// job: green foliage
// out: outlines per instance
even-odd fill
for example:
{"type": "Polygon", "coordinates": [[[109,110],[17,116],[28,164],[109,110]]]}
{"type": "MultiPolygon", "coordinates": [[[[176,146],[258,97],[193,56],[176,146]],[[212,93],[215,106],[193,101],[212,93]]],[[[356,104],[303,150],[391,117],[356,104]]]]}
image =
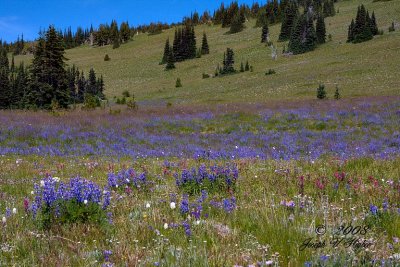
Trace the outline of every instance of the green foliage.
{"type": "Polygon", "coordinates": [[[234,53],[232,49],[228,48],[227,49],[226,53],[224,53],[223,68],[219,71],[221,75],[222,74],[226,74],[235,73],[236,71],[234,68],[234,53]]]}
{"type": "Polygon", "coordinates": [[[232,34],[240,32],[244,29],[244,26],[240,13],[237,13],[233,18],[232,23],[230,25],[230,29],[229,33],[232,34]]]}
{"type": "Polygon", "coordinates": [[[261,39],[261,43],[266,43],[268,42],[269,32],[268,24],[266,23],[267,24],[263,25],[262,30],[261,39]]]}
{"type": "Polygon", "coordinates": [[[203,73],[202,76],[203,80],[204,79],[210,78],[210,75],[205,73],[203,73]]]}
{"type": "Polygon", "coordinates": [[[182,87],[181,79],[179,78],[177,78],[175,86],[177,88],[182,87]]]}
{"type": "Polygon", "coordinates": [[[124,90],[122,94],[123,97],[129,98],[131,96],[128,90],[124,90]]]}
{"type": "Polygon", "coordinates": [[[395,30],[395,26],[393,21],[392,23],[388,30],[390,32],[394,32],[395,30]]]}
{"type": "Polygon", "coordinates": [[[351,21],[351,23],[348,28],[348,35],[347,42],[358,43],[364,42],[373,39],[373,36],[379,34],[374,11],[371,18],[368,12],[363,5],[358,7],[356,19],[351,21]]]}
{"type": "Polygon", "coordinates": [[[339,88],[340,87],[336,86],[335,94],[334,95],[334,99],[337,100],[341,99],[341,96],[339,92],[339,88]]]}
{"type": "Polygon", "coordinates": [[[196,45],[196,37],[194,27],[189,25],[185,25],[183,28],[179,28],[175,30],[175,35],[172,49],[172,53],[174,58],[174,62],[180,62],[188,59],[192,59],[196,57],[197,50],[196,45]]]}
{"type": "Polygon", "coordinates": [[[290,36],[291,36],[292,30],[296,23],[296,21],[299,15],[298,12],[298,7],[296,3],[291,1],[286,7],[284,13],[283,21],[282,22],[281,29],[279,37],[279,41],[284,41],[289,40],[290,36]]]}
{"type": "Polygon", "coordinates": [[[4,109],[8,108],[11,102],[11,87],[9,79],[9,63],[6,50],[4,48],[0,48],[0,109],[4,109]]]}
{"type": "Polygon", "coordinates": [[[320,99],[325,99],[327,95],[325,90],[325,86],[322,84],[320,84],[317,90],[317,98],[320,99]]]}
{"type": "Polygon", "coordinates": [[[108,54],[106,54],[104,58],[104,61],[110,61],[111,60],[108,54]]]}
{"type": "Polygon", "coordinates": [[[127,108],[130,110],[138,110],[138,106],[135,100],[135,96],[132,93],[132,97],[130,97],[130,98],[127,102],[127,108]]]}
{"type": "Polygon", "coordinates": [[[250,71],[250,66],[248,61],[247,59],[245,67],[245,71],[250,71]]]}
{"type": "Polygon", "coordinates": [[[39,226],[45,229],[50,229],[55,226],[59,225],[81,223],[88,223],[95,224],[106,225],[107,221],[107,215],[106,211],[102,209],[101,205],[92,202],[86,203],[88,204],[79,203],[75,200],[67,201],[62,201],[58,200],[54,207],[49,207],[45,206],[41,209],[41,212],[37,214],[36,221],[38,222],[39,226]],[[58,211],[56,213],[55,208],[58,207],[58,211]],[[58,212],[59,216],[55,216],[58,212]]]}
{"type": "Polygon", "coordinates": [[[84,109],[95,109],[95,108],[100,106],[100,99],[94,95],[87,93],[86,93],[84,97],[84,109]]]}
{"type": "Polygon", "coordinates": [[[314,50],[317,43],[317,39],[313,23],[313,20],[306,15],[301,15],[297,20],[291,34],[289,43],[288,47],[289,51],[293,52],[293,54],[299,54],[314,50]]]}
{"type": "Polygon", "coordinates": [[[162,59],[160,63],[160,64],[164,64],[168,62],[168,58],[170,51],[170,46],[169,37],[166,41],[164,48],[163,58],[162,59]]]}
{"type": "Polygon", "coordinates": [[[274,69],[270,69],[264,74],[267,75],[271,75],[276,74],[276,71],[274,69]]]}
{"type": "Polygon", "coordinates": [[[336,11],[335,10],[334,4],[334,0],[325,0],[323,4],[323,13],[324,17],[330,17],[335,16],[336,11]]]}
{"type": "Polygon", "coordinates": [[[167,63],[165,69],[166,70],[170,70],[175,69],[175,63],[174,65],[175,59],[173,52],[173,48],[172,50],[170,46],[170,49],[168,51],[167,63]]]}
{"type": "Polygon", "coordinates": [[[322,16],[319,16],[316,23],[316,36],[317,44],[321,44],[325,43],[326,39],[326,29],[324,19],[322,16]]]}
{"type": "Polygon", "coordinates": [[[245,71],[243,61],[242,63],[241,61],[240,72],[244,72],[245,71]]]}
{"type": "Polygon", "coordinates": [[[203,34],[202,45],[201,50],[201,54],[204,55],[209,54],[209,47],[207,37],[205,31],[203,34]]]}

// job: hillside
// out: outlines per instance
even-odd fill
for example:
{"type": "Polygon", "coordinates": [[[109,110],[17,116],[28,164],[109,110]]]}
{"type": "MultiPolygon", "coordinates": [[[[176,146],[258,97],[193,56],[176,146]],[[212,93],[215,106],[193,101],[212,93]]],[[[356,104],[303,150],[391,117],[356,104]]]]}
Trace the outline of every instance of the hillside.
{"type": "MultiPolygon", "coordinates": [[[[146,34],[136,35],[132,41],[115,50],[110,46],[95,48],[85,46],[69,50],[65,53],[70,65],[74,64],[86,72],[92,67],[105,78],[106,88],[106,95],[110,98],[118,96],[125,90],[132,91],[140,102],[155,104],[170,102],[177,104],[194,104],[239,102],[265,102],[278,99],[309,99],[315,97],[315,91],[319,83],[324,83],[331,98],[337,84],[343,97],[350,97],[384,95],[400,95],[397,76],[400,57],[400,28],[389,34],[388,29],[392,21],[400,22],[400,1],[393,0],[380,2],[364,1],[341,1],[335,5],[339,12],[335,16],[326,19],[327,33],[332,35],[332,39],[312,52],[296,56],[282,57],[282,49],[286,43],[277,43],[281,24],[270,26],[270,38],[278,48],[279,53],[277,61],[271,60],[271,49],[260,43],[261,28],[254,28],[255,21],[246,22],[247,28],[241,33],[230,35],[226,34],[228,29],[217,26],[196,26],[197,42],[199,47],[203,30],[207,33],[210,50],[210,55],[176,64],[176,70],[167,72],[158,64],[161,59],[165,41],[168,37],[173,41],[174,29],[167,30],[161,34],[150,36],[146,34]],[[375,11],[378,27],[386,32],[381,36],[377,36],[371,41],[359,44],[350,44],[346,43],[348,25],[355,16],[358,5],[363,3],[370,12],[375,11]],[[227,47],[234,49],[237,70],[241,61],[249,60],[255,71],[219,78],[202,79],[202,73],[214,74],[217,65],[222,63],[223,54],[227,47]],[[183,88],[174,88],[176,77],[181,77],[183,88]],[[276,70],[276,74],[267,76],[264,73],[270,68],[276,70]],[[107,62],[103,60],[105,54],[110,55],[111,61],[107,62]]],[[[18,56],[15,61],[29,60],[29,56],[18,56]]]]}

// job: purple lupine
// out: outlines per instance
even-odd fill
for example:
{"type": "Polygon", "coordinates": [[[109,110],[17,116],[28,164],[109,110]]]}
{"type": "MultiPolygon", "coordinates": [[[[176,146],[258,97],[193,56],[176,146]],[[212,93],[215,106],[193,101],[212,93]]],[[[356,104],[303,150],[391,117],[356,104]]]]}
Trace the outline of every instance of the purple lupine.
{"type": "Polygon", "coordinates": [[[189,211],[189,202],[188,195],[184,195],[182,201],[181,200],[180,210],[181,214],[187,214],[189,211]]]}
{"type": "Polygon", "coordinates": [[[189,237],[190,237],[192,233],[191,231],[190,224],[189,225],[188,221],[184,221],[182,224],[183,227],[186,235],[189,237]]]}
{"type": "Polygon", "coordinates": [[[370,211],[373,215],[377,215],[378,211],[378,207],[374,205],[370,204],[370,211]]]}

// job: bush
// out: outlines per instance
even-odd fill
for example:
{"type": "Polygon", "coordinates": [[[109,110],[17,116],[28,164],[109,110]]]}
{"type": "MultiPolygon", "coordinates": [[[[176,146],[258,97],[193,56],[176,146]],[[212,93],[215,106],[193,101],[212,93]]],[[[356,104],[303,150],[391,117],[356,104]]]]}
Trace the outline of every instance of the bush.
{"type": "Polygon", "coordinates": [[[195,167],[190,170],[183,169],[180,174],[176,172],[174,175],[176,182],[177,187],[186,193],[193,195],[199,193],[203,190],[207,190],[208,193],[227,192],[234,191],[236,186],[236,182],[238,178],[238,171],[237,166],[233,165],[221,166],[217,166],[215,165],[208,168],[204,165],[201,165],[196,171],[195,167]]]}
{"type": "Polygon", "coordinates": [[[390,32],[394,32],[395,30],[395,26],[393,21],[392,23],[388,30],[390,32]]]}
{"type": "Polygon", "coordinates": [[[335,100],[339,100],[341,97],[340,93],[339,92],[339,88],[340,87],[336,86],[335,95],[334,93],[334,98],[335,100]]]}
{"type": "Polygon", "coordinates": [[[179,78],[177,78],[175,87],[177,88],[182,87],[181,79],[179,78]]]}
{"type": "Polygon", "coordinates": [[[33,216],[42,228],[49,229],[55,225],[74,223],[96,223],[101,224],[106,223],[109,215],[106,210],[110,203],[110,192],[91,181],[86,180],[79,177],[70,179],[68,183],[60,182],[58,178],[47,177],[34,186],[34,200],[30,206],[30,210],[33,216]]]}
{"type": "Polygon", "coordinates": [[[326,98],[326,94],[325,87],[323,84],[320,84],[317,90],[317,98],[320,99],[324,99],[326,98]]]}
{"type": "Polygon", "coordinates": [[[133,110],[137,110],[138,108],[138,106],[135,100],[135,98],[133,94],[132,97],[127,101],[127,105],[128,109],[133,110]]]}
{"type": "Polygon", "coordinates": [[[122,96],[127,98],[130,97],[130,94],[128,90],[124,90],[126,91],[123,91],[122,96]]]}
{"type": "Polygon", "coordinates": [[[203,80],[204,79],[210,78],[210,75],[205,73],[203,73],[202,76],[203,80]]]}
{"type": "Polygon", "coordinates": [[[171,102],[167,102],[166,105],[167,109],[168,108],[172,107],[172,103],[171,102]]]}
{"type": "Polygon", "coordinates": [[[109,56],[108,55],[107,53],[104,58],[104,61],[110,61],[111,60],[109,56]]]}
{"type": "Polygon", "coordinates": [[[85,94],[84,97],[84,109],[95,109],[95,108],[100,106],[100,101],[98,97],[90,94],[85,94]]]}
{"type": "Polygon", "coordinates": [[[276,74],[276,71],[273,69],[269,69],[265,74],[265,75],[269,75],[276,74]]]}

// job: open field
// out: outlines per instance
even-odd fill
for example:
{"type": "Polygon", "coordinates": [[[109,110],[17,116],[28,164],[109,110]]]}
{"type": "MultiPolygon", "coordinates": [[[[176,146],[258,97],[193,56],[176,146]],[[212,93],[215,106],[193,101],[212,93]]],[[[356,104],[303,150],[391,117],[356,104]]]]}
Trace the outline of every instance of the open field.
{"type": "MultiPolygon", "coordinates": [[[[98,48],[82,47],[67,51],[66,57],[70,59],[68,64],[74,64],[86,72],[93,67],[97,73],[104,75],[106,87],[105,93],[111,100],[113,96],[119,96],[125,89],[133,92],[139,101],[145,105],[169,102],[176,104],[214,104],[232,102],[268,102],[272,100],[293,99],[313,99],[319,83],[325,83],[329,95],[332,99],[336,84],[341,90],[341,94],[345,97],[392,95],[400,95],[398,79],[400,52],[400,30],[388,34],[388,28],[392,21],[400,23],[400,1],[373,2],[369,1],[341,1],[336,4],[339,13],[335,16],[326,19],[327,33],[333,35],[331,41],[312,52],[297,56],[285,57],[281,55],[285,43],[277,43],[281,24],[270,26],[270,38],[278,47],[279,55],[276,61],[271,60],[271,49],[260,43],[261,28],[254,28],[255,21],[247,22],[247,27],[243,32],[231,35],[224,34],[229,30],[218,26],[196,26],[198,47],[200,45],[203,31],[207,32],[211,55],[177,64],[177,69],[169,72],[164,71],[164,66],[160,66],[165,41],[169,36],[171,43],[174,36],[174,29],[170,29],[159,35],[150,36],[143,34],[134,37],[132,41],[115,50],[110,46],[98,48]],[[375,12],[379,28],[385,31],[385,35],[376,37],[371,41],[360,44],[347,44],[347,27],[356,14],[357,6],[363,2],[370,13],[375,12]],[[202,79],[202,72],[213,75],[218,64],[222,64],[223,54],[228,46],[235,51],[236,69],[240,68],[240,62],[248,60],[254,68],[254,72],[248,72],[221,78],[202,79]],[[182,79],[183,87],[176,89],[174,84],[178,76],[182,79]],[[277,71],[276,75],[265,76],[265,72],[271,68],[277,71]],[[105,54],[110,55],[111,61],[107,62],[103,61],[105,54]]],[[[18,57],[15,62],[29,59],[25,57],[18,57]]]]}
{"type": "Polygon", "coordinates": [[[3,218],[0,257],[0,265],[104,266],[302,266],[398,266],[400,259],[400,189],[399,134],[398,127],[400,107],[398,100],[385,98],[367,99],[355,101],[328,101],[312,105],[306,103],[297,108],[287,104],[282,107],[239,106],[235,112],[216,107],[205,113],[194,110],[154,109],[140,114],[124,111],[118,115],[109,115],[107,109],[84,113],[3,112],[0,116],[1,133],[0,150],[0,214],[3,218]],[[68,199],[77,194],[79,209],[86,209],[85,199],[92,205],[93,194],[82,188],[69,194],[63,193],[71,177],[85,177],[105,188],[97,191],[107,217],[99,223],[73,223],[61,224],[55,219],[48,225],[44,219],[46,202],[59,207],[56,198],[68,199]]]}

